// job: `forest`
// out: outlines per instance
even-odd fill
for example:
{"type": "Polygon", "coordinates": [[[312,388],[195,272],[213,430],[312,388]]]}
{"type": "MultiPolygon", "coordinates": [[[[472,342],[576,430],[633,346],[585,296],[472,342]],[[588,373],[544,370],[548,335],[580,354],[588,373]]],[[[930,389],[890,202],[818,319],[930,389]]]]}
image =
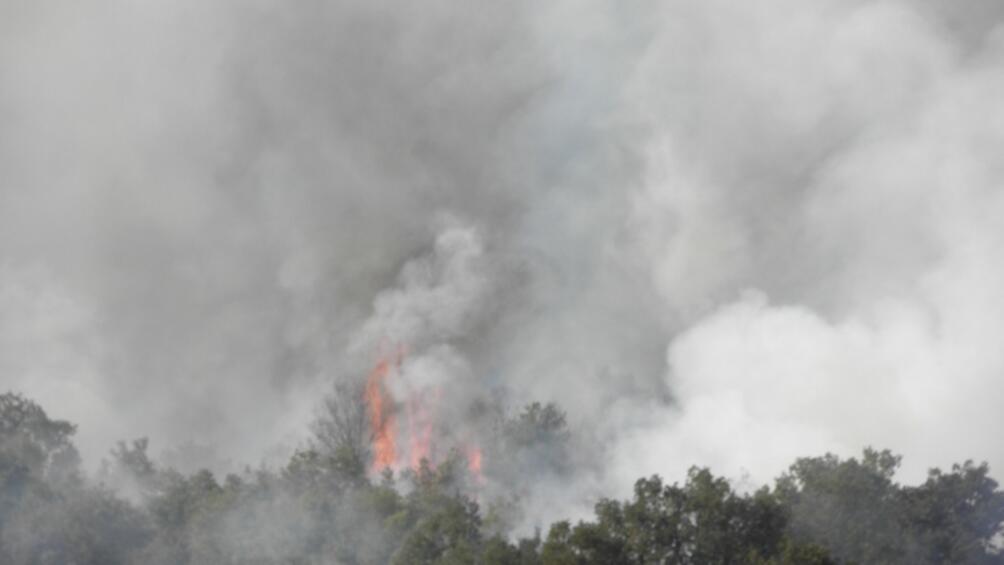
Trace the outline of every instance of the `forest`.
{"type": "Polygon", "coordinates": [[[576,439],[558,405],[534,403],[498,420],[495,434],[476,470],[456,450],[435,464],[424,458],[415,469],[373,471],[368,427],[359,424],[355,403],[333,396],[313,428],[312,438],[279,468],[261,467],[219,477],[207,470],[186,474],[154,462],[146,438],[118,443],[96,473],[85,473],[73,441],[75,424],[49,416],[41,406],[23,395],[7,392],[0,397],[0,562],[11,564],[109,565],[114,564],[540,564],[816,564],[839,563],[982,564],[1003,563],[1004,497],[986,465],[966,461],[947,470],[932,469],[922,485],[902,485],[894,478],[901,458],[888,451],[865,449],[859,457],[813,456],[798,459],[771,485],[746,493],[710,469],[693,467],[683,482],[670,484],[658,476],[639,478],[630,500],[599,499],[589,520],[556,522],[528,536],[515,535],[513,528],[520,515],[521,482],[575,472],[570,451],[576,439]],[[485,482],[507,485],[486,495],[485,482]]]}
{"type": "Polygon", "coordinates": [[[171,565],[1004,564],[1004,168],[1004,0],[587,0],[472,2],[468,0],[0,0],[0,565],[171,565]]]}

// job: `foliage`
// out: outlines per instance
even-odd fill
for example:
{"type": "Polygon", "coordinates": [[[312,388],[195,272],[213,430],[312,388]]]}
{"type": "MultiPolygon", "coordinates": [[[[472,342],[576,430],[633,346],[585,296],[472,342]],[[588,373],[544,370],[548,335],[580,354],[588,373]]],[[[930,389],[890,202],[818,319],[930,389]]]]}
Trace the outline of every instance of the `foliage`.
{"type": "Polygon", "coordinates": [[[781,555],[791,542],[785,539],[786,512],[777,498],[764,489],[750,495],[737,495],[725,479],[715,477],[706,469],[692,468],[684,485],[666,485],[656,476],[636,482],[634,500],[627,502],[604,500],[596,505],[596,523],[580,523],[573,528],[564,522],[553,527],[544,548],[545,562],[564,563],[616,563],[635,564],[658,563],[720,563],[761,562],[768,557],[781,555]]]}
{"type": "Polygon", "coordinates": [[[1004,561],[992,547],[1004,522],[1004,494],[997,490],[997,483],[988,477],[989,469],[985,464],[976,466],[970,462],[954,466],[950,473],[932,469],[927,482],[915,487],[900,486],[892,480],[901,459],[889,452],[866,449],[861,460],[842,460],[832,455],[798,460],[778,482],[778,495],[794,514],[792,530],[795,537],[827,547],[840,562],[869,563],[999,563],[1004,561]]]}
{"type": "Polygon", "coordinates": [[[517,415],[502,421],[488,452],[488,471],[495,480],[510,484],[516,483],[529,472],[538,476],[564,474],[571,470],[570,449],[571,435],[567,427],[566,414],[554,403],[543,404],[535,402],[528,405],[517,415]]]}
{"type": "MultiPolygon", "coordinates": [[[[825,565],[835,563],[1004,564],[998,549],[1004,522],[1004,497],[986,466],[966,462],[947,471],[932,470],[924,484],[903,487],[894,481],[900,459],[887,451],[866,450],[861,458],[841,459],[832,455],[799,459],[772,486],[748,493],[737,492],[728,481],[703,468],[692,468],[683,484],[666,484],[658,475],[638,480],[631,500],[600,500],[590,521],[555,523],[542,535],[512,540],[508,527],[519,497],[505,495],[482,516],[478,491],[458,453],[436,467],[426,461],[415,471],[369,477],[355,422],[346,405],[329,405],[328,425],[317,425],[317,441],[293,455],[283,468],[251,470],[219,479],[207,470],[186,475],[153,463],[145,438],[117,444],[99,478],[119,490],[93,483],[80,473],[70,423],[50,419],[39,406],[19,395],[0,395],[0,562],[15,564],[331,564],[484,564],[488,565],[681,564],[825,565]]],[[[493,457],[507,457],[545,474],[567,472],[570,436],[563,413],[554,405],[532,404],[515,417],[504,421],[493,457]]],[[[514,469],[485,469],[499,477],[514,469]]]]}
{"type": "Polygon", "coordinates": [[[81,478],[77,452],[71,441],[76,428],[68,422],[50,419],[41,407],[20,395],[8,393],[0,395],[0,528],[0,562],[14,565],[42,563],[109,564],[130,563],[150,538],[149,522],[144,514],[105,488],[87,486],[81,478]]]}

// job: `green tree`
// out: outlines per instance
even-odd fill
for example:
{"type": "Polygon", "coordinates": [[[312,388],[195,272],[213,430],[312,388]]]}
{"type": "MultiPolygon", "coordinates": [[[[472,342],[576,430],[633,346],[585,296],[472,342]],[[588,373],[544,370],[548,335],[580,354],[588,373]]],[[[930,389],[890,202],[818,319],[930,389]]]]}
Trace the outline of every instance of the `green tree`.
{"type": "Polygon", "coordinates": [[[988,476],[989,469],[986,464],[976,465],[969,461],[961,465],[954,465],[950,474],[937,469],[931,470],[927,479],[922,485],[904,489],[902,494],[905,519],[914,541],[909,560],[915,563],[944,563],[967,564],[1002,563],[1004,558],[995,552],[993,544],[1004,531],[1004,494],[997,490],[997,483],[988,476]]]}
{"type": "Polygon", "coordinates": [[[359,385],[340,382],[335,385],[332,394],[324,399],[322,414],[315,421],[312,426],[314,442],[309,451],[315,452],[323,458],[341,487],[358,486],[365,482],[367,466],[369,462],[369,430],[365,405],[362,401],[363,389],[359,385]]]}
{"type": "Polygon", "coordinates": [[[906,558],[908,532],[903,526],[899,489],[892,479],[901,459],[887,451],[866,449],[860,461],[856,459],[841,460],[833,455],[798,459],[777,482],[777,492],[792,513],[791,532],[795,539],[820,545],[829,549],[838,561],[857,563],[900,563],[906,558]]]}
{"type": "Polygon", "coordinates": [[[71,440],[76,428],[68,422],[50,419],[39,405],[16,393],[0,394],[0,562],[16,565],[41,563],[114,564],[130,562],[151,536],[150,525],[141,513],[109,491],[89,486],[81,476],[78,453],[71,440]]]}
{"type": "Polygon", "coordinates": [[[538,476],[549,474],[562,474],[571,470],[571,435],[567,427],[566,415],[553,403],[543,404],[535,402],[528,405],[516,416],[503,421],[494,440],[486,453],[486,473],[507,484],[516,484],[528,473],[538,476]]]}
{"type": "MultiPolygon", "coordinates": [[[[566,521],[553,525],[541,552],[542,562],[560,564],[622,563],[627,564],[683,563],[688,564],[787,563],[801,555],[809,555],[811,549],[786,539],[787,512],[778,499],[765,488],[749,496],[736,494],[725,479],[715,477],[706,469],[692,468],[684,485],[665,485],[658,476],[637,481],[633,500],[624,502],[604,500],[596,504],[596,522],[581,522],[572,528],[566,521]]],[[[825,551],[820,560],[807,562],[825,563],[825,551]]]]}
{"type": "Polygon", "coordinates": [[[463,495],[458,488],[457,469],[460,465],[458,459],[452,458],[434,470],[425,459],[416,473],[409,474],[413,490],[405,499],[404,508],[389,520],[393,527],[403,532],[403,542],[391,561],[399,564],[450,563],[474,563],[481,548],[481,525],[477,504],[463,495]]]}
{"type": "Polygon", "coordinates": [[[23,483],[29,477],[50,482],[76,481],[79,477],[79,455],[71,439],[77,428],[67,421],[50,419],[40,405],[18,394],[9,392],[0,395],[0,474],[1,485],[12,486],[23,483]]]}

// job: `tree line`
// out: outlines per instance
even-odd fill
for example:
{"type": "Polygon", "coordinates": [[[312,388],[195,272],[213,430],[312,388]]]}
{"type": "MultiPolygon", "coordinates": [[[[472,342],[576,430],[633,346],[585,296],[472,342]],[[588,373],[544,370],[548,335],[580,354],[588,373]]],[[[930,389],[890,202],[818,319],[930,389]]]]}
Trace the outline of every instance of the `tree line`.
{"type": "Polygon", "coordinates": [[[514,508],[519,506],[519,488],[506,480],[532,464],[537,471],[558,475],[575,471],[568,444],[573,440],[558,406],[533,404],[505,419],[486,455],[485,470],[497,484],[511,484],[512,492],[496,492],[489,501],[475,495],[479,487],[459,455],[395,475],[389,471],[375,477],[369,472],[364,429],[352,404],[333,399],[315,427],[315,439],[277,469],[261,468],[219,478],[207,470],[186,474],[151,461],[145,438],[118,444],[96,476],[85,476],[73,441],[74,424],[49,417],[40,405],[16,393],[0,394],[0,562],[12,564],[108,565],[121,564],[526,564],[539,565],[618,564],[827,564],[831,563],[1004,564],[1004,497],[985,464],[961,463],[948,471],[932,470],[924,483],[909,487],[894,480],[901,459],[887,451],[865,450],[860,457],[844,459],[831,455],[798,459],[773,484],[752,492],[741,492],[706,468],[693,468],[682,483],[668,484],[657,476],[638,479],[630,500],[601,499],[589,520],[557,522],[529,537],[512,536],[514,508]]]}

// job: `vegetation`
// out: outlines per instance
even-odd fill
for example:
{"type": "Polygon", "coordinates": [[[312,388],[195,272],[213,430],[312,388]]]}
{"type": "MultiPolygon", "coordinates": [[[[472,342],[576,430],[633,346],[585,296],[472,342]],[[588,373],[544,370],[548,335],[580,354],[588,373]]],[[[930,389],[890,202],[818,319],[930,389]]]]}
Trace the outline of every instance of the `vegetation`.
{"type": "MultiPolygon", "coordinates": [[[[459,455],[435,467],[425,463],[416,471],[368,477],[364,432],[350,406],[330,403],[331,421],[318,423],[315,444],[295,454],[282,469],[252,471],[219,479],[207,470],[188,475],[156,466],[148,457],[146,440],[118,444],[97,479],[84,478],[72,440],[73,424],[49,418],[37,404],[17,394],[0,394],[0,562],[14,564],[416,564],[537,564],[541,565],[686,563],[701,564],[953,563],[966,564],[1004,563],[998,548],[1004,523],[1004,498],[985,466],[966,462],[947,472],[934,470],[921,486],[899,486],[893,476],[901,460],[887,451],[866,450],[861,458],[841,459],[831,455],[797,460],[772,486],[743,494],[705,468],[692,468],[683,484],[667,484],[657,476],[638,480],[631,500],[600,500],[590,521],[554,523],[544,534],[515,540],[493,517],[501,510],[490,503],[484,513],[472,495],[476,488],[459,455]]],[[[566,452],[570,439],[563,414],[556,406],[534,404],[501,425],[494,458],[507,457],[497,467],[535,464],[551,473],[569,472],[566,452]]]]}

